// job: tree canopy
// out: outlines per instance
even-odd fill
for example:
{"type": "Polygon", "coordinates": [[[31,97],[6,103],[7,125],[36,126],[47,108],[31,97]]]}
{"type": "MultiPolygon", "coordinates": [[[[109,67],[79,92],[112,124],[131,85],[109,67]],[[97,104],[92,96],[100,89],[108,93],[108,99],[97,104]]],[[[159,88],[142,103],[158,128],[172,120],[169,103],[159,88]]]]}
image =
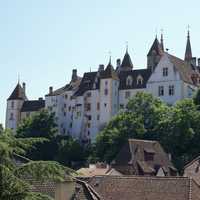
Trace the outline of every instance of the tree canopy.
{"type": "Polygon", "coordinates": [[[200,113],[198,109],[198,105],[196,105],[192,99],[186,99],[178,102],[173,106],[168,106],[158,98],[154,97],[150,94],[142,92],[138,92],[128,103],[125,111],[120,113],[109,122],[103,131],[101,131],[97,138],[95,146],[96,156],[98,160],[111,162],[119,151],[124,143],[129,138],[156,140],[159,141],[167,152],[172,154],[173,162],[180,171],[185,163],[189,161],[200,153],[200,149],[199,145],[200,141],[200,113]]]}
{"type": "Polygon", "coordinates": [[[28,149],[35,145],[36,143],[45,141],[43,139],[35,138],[17,138],[13,136],[11,132],[7,131],[3,131],[3,132],[0,136],[0,199],[5,200],[29,200],[33,199],[40,200],[50,200],[51,198],[47,196],[41,194],[33,193],[30,190],[31,183],[24,179],[27,175],[35,180],[41,180],[39,181],[48,180],[64,180],[65,175],[73,175],[74,171],[61,165],[58,163],[50,161],[32,161],[19,166],[16,164],[15,159],[16,155],[24,155],[28,149]]]}

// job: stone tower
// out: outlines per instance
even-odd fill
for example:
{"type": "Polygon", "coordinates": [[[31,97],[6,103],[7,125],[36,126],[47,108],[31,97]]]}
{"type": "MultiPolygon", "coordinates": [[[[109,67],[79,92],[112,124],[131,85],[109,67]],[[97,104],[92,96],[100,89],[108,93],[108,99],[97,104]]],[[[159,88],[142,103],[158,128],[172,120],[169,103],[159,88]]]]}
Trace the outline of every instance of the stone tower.
{"type": "Polygon", "coordinates": [[[20,121],[20,115],[22,106],[25,100],[27,100],[25,92],[25,83],[23,83],[23,88],[20,83],[18,83],[10,96],[7,100],[6,118],[6,128],[11,129],[12,129],[15,134],[18,125],[20,121]]]}

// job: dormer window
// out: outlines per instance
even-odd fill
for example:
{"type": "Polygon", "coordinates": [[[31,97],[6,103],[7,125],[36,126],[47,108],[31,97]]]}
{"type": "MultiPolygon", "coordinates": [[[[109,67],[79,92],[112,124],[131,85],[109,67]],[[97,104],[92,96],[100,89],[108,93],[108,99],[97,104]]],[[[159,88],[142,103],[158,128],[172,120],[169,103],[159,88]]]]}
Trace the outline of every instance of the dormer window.
{"type": "Polygon", "coordinates": [[[143,83],[143,79],[141,75],[140,74],[137,78],[137,85],[142,85],[143,83]]]}
{"type": "Polygon", "coordinates": [[[131,86],[133,81],[131,76],[128,76],[126,80],[126,84],[127,86],[131,86]]]}
{"type": "Polygon", "coordinates": [[[11,107],[13,110],[14,106],[14,101],[12,101],[11,103],[11,107]]]}
{"type": "Polygon", "coordinates": [[[155,151],[152,149],[144,149],[144,160],[147,161],[153,161],[154,159],[155,151]]]}
{"type": "Polygon", "coordinates": [[[164,77],[168,76],[168,68],[163,68],[163,75],[164,77]]]}

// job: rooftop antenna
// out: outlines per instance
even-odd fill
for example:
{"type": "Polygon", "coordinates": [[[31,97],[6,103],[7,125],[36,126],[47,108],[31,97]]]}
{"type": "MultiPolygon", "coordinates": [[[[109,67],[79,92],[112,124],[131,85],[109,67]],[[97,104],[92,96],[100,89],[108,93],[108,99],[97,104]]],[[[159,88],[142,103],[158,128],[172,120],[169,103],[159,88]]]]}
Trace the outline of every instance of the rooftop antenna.
{"type": "Polygon", "coordinates": [[[128,53],[128,41],[126,41],[126,53],[128,53]]]}
{"type": "Polygon", "coordinates": [[[155,32],[155,36],[157,40],[157,37],[158,31],[156,27],[155,32]]]}
{"type": "Polygon", "coordinates": [[[109,64],[111,64],[111,51],[107,52],[109,53],[109,64]]]}
{"type": "Polygon", "coordinates": [[[20,74],[18,72],[18,85],[20,82],[20,74]]]}
{"type": "Polygon", "coordinates": [[[188,23],[187,30],[187,36],[189,39],[190,35],[190,25],[188,23]]]}

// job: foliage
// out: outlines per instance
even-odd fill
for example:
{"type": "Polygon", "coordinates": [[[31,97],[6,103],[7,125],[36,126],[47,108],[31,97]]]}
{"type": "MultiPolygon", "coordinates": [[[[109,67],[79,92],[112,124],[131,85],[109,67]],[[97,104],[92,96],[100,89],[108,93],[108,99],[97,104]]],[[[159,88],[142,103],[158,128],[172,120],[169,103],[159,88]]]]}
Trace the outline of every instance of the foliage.
{"type": "Polygon", "coordinates": [[[147,93],[139,92],[129,101],[126,112],[120,113],[110,121],[103,131],[97,136],[96,145],[95,143],[96,151],[93,157],[103,161],[111,162],[119,151],[128,138],[133,138],[155,140],[159,141],[167,152],[172,154],[173,161],[176,167],[181,171],[185,163],[192,159],[200,153],[199,142],[200,144],[200,113],[198,109],[198,104],[194,104],[195,100],[187,99],[178,102],[173,106],[168,106],[158,99],[147,93]]]}
{"type": "Polygon", "coordinates": [[[200,103],[200,89],[198,89],[193,98],[194,104],[198,106],[198,110],[199,109],[200,103]]]}
{"type": "Polygon", "coordinates": [[[43,110],[38,113],[37,113],[30,117],[24,119],[17,129],[17,136],[20,137],[40,137],[47,138],[49,139],[54,137],[55,136],[56,136],[58,129],[57,131],[57,126],[54,119],[54,115],[49,113],[47,110],[43,110]]]}
{"type": "Polygon", "coordinates": [[[30,192],[30,187],[31,183],[29,181],[25,180],[27,176],[32,178],[32,179],[41,181],[46,180],[63,180],[64,177],[68,175],[72,175],[76,172],[59,164],[55,162],[47,161],[32,161],[27,163],[20,166],[16,165],[15,160],[16,156],[22,155],[26,153],[26,150],[30,148],[34,145],[39,142],[43,142],[43,139],[31,138],[16,138],[8,131],[4,131],[0,136],[0,199],[5,200],[29,200],[33,199],[44,200],[50,200],[51,198],[42,195],[36,194],[30,192]]]}
{"type": "Polygon", "coordinates": [[[139,138],[143,138],[144,131],[145,131],[143,126],[141,122],[141,118],[139,117],[135,117],[135,115],[131,113],[121,113],[115,117],[111,120],[103,131],[97,136],[96,143],[96,152],[97,156],[101,161],[105,161],[110,162],[114,157],[124,143],[128,138],[132,138],[136,137],[139,138]]]}

